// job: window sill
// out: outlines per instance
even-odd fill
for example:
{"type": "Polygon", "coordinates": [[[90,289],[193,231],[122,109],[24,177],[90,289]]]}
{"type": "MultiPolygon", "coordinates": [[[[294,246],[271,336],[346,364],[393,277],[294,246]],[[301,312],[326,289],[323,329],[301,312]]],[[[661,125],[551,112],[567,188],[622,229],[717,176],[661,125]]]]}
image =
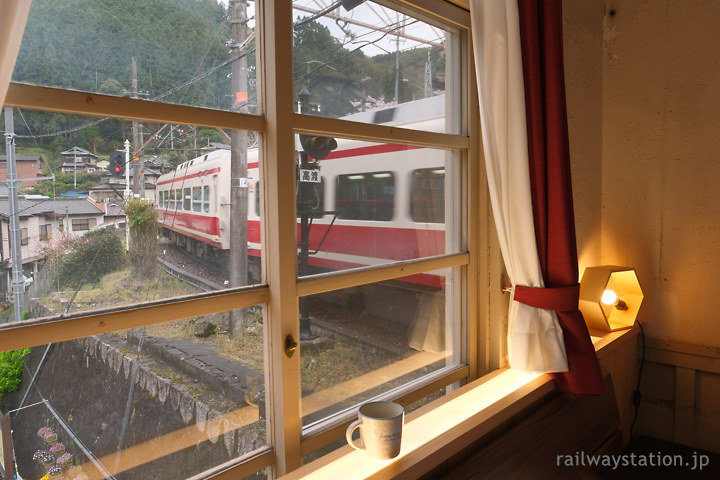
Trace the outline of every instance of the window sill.
{"type": "MultiPolygon", "coordinates": [[[[347,479],[386,479],[399,477],[416,478],[432,468],[443,459],[447,458],[458,452],[474,439],[490,431],[553,391],[555,387],[552,379],[549,375],[521,372],[505,368],[491,373],[407,415],[405,422],[402,451],[399,456],[391,460],[375,460],[349,446],[345,446],[282,477],[281,480],[342,478],[347,479]]],[[[636,338],[637,328],[615,332],[591,332],[601,365],[621,343],[636,338]]]]}

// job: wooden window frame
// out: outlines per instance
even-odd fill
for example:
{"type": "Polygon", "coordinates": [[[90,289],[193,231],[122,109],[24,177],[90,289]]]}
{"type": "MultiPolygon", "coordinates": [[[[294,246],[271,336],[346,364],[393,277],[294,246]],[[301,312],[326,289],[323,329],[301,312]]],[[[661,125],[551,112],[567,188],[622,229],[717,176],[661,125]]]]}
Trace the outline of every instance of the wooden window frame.
{"type": "Polygon", "coordinates": [[[264,248],[275,255],[263,257],[267,285],[226,290],[54,318],[37,319],[0,326],[0,351],[80,338],[92,335],[262,304],[265,305],[267,402],[270,447],[198,475],[197,479],[213,474],[220,478],[239,478],[269,466],[276,477],[301,467],[304,455],[340,437],[343,425],[311,435],[303,433],[301,416],[300,355],[286,356],[283,347],[286,337],[299,338],[298,299],[302,297],[439,269],[457,268],[463,279],[461,323],[464,334],[461,356],[465,365],[402,397],[411,401],[456,381],[471,381],[502,364],[503,353],[500,322],[489,322],[491,309],[504,308],[499,286],[499,252],[489,228],[487,195],[479,136],[479,123],[468,12],[440,0],[383,0],[379,2],[417,14],[431,16],[459,29],[461,49],[460,73],[463,93],[462,116],[468,119],[462,134],[428,132],[298,114],[293,111],[292,64],[292,3],[280,0],[259,2],[257,13],[260,23],[258,84],[263,86],[259,100],[262,116],[38,86],[10,83],[6,98],[6,106],[94,116],[256,131],[263,136],[262,188],[266,191],[263,200],[264,248]],[[278,159],[294,158],[295,136],[300,133],[395,143],[460,151],[464,187],[461,193],[464,247],[461,253],[299,279],[296,275],[296,213],[284,206],[295,203],[295,164],[278,159]]]}

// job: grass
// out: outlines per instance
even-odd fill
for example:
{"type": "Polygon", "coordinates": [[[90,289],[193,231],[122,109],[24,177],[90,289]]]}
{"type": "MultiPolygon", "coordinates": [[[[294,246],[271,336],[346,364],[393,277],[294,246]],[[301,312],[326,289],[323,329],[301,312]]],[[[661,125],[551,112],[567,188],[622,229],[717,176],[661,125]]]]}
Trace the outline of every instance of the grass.
{"type": "MultiPolygon", "coordinates": [[[[241,335],[230,335],[228,331],[229,313],[225,312],[196,317],[160,324],[149,325],[145,327],[148,335],[172,340],[206,344],[213,347],[218,354],[263,372],[265,354],[264,350],[262,309],[250,307],[247,311],[246,327],[241,335]],[[195,325],[204,321],[211,322],[217,326],[217,332],[206,338],[195,337],[195,325]]],[[[301,380],[304,394],[320,391],[384,366],[393,361],[396,357],[388,353],[377,352],[370,354],[351,340],[340,335],[334,335],[332,341],[326,343],[323,348],[304,350],[301,359],[301,380]]],[[[84,286],[76,295],[71,311],[86,311],[196,293],[196,289],[167,274],[160,268],[154,279],[144,280],[133,277],[128,268],[104,276],[97,284],[84,286]]],[[[42,299],[46,305],[58,313],[63,311],[74,292],[68,290],[56,292],[42,299]]]]}

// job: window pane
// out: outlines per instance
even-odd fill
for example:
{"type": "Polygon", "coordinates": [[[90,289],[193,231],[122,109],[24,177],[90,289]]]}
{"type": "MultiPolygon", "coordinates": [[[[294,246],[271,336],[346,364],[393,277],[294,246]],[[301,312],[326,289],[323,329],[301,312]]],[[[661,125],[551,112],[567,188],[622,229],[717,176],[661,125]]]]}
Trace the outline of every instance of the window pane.
{"type": "Polygon", "coordinates": [[[352,220],[365,220],[388,221],[393,219],[395,192],[395,180],[393,172],[370,172],[364,173],[338,175],[336,185],[336,209],[338,213],[338,218],[352,220]]]}
{"type": "Polygon", "coordinates": [[[393,144],[383,144],[342,139],[337,139],[337,148],[321,160],[308,162],[307,168],[316,168],[323,183],[298,181],[298,233],[300,276],[372,265],[376,265],[459,252],[460,245],[460,206],[459,162],[457,153],[436,149],[393,144]],[[316,214],[321,204],[323,215],[316,214]]]}
{"type": "Polygon", "coordinates": [[[71,472],[67,469],[65,478],[76,478],[81,469],[91,478],[144,479],[172,480],[189,477],[267,446],[263,345],[263,316],[261,307],[246,309],[247,327],[242,336],[228,334],[228,312],[58,343],[51,346],[34,347],[25,360],[28,372],[12,407],[17,409],[30,380],[37,371],[37,376],[13,422],[13,441],[19,471],[23,478],[40,478],[48,469],[33,458],[36,453],[64,449],[68,460],[79,465],[71,472]],[[48,435],[47,440],[38,436],[39,431],[48,435]]]}
{"type": "MultiPolygon", "coordinates": [[[[16,149],[32,148],[42,156],[49,175],[54,174],[56,179],[38,182],[19,197],[20,227],[29,233],[23,239],[22,265],[25,271],[34,272],[34,282],[26,287],[22,309],[31,311],[32,318],[109,308],[261,282],[261,221],[255,210],[256,197],[253,189],[240,187],[236,193],[240,200],[231,199],[230,179],[233,157],[228,145],[195,149],[194,126],[174,125],[172,131],[162,125],[146,123],[144,127],[155,132],[163,130],[147,142],[137,157],[119,174],[108,171],[111,156],[124,142],[123,131],[132,130],[132,122],[113,119],[96,126],[94,133],[90,134],[92,118],[46,112],[32,112],[44,117],[47,130],[34,131],[20,120],[30,112],[14,108],[16,149]],[[68,156],[81,162],[91,159],[98,170],[89,173],[61,172],[60,168],[68,156]],[[54,132],[53,122],[61,122],[64,129],[78,130],[40,143],[43,134],[54,132]],[[230,263],[231,251],[241,252],[230,263]],[[129,211],[124,198],[133,198],[129,211]],[[76,196],[64,196],[69,191],[77,192],[76,196]],[[125,224],[128,211],[132,220],[125,224]],[[233,223],[235,216],[243,220],[233,223]],[[126,185],[126,173],[131,183],[126,185]]],[[[239,177],[251,178],[252,186],[259,180],[259,149],[238,148],[237,163],[246,170],[239,177]]],[[[231,131],[225,133],[248,146],[256,143],[256,132],[231,131]]],[[[0,200],[0,228],[7,232],[10,204],[7,196],[0,200]]],[[[0,283],[0,295],[14,296],[10,282],[0,283]]],[[[0,273],[11,278],[11,266],[6,264],[0,273]]],[[[11,251],[5,234],[5,252],[11,251]]],[[[122,146],[121,159],[126,156],[122,146]]],[[[12,318],[14,312],[4,312],[12,318]]]]}
{"type": "Polygon", "coordinates": [[[401,389],[411,383],[459,362],[458,338],[455,332],[459,330],[458,317],[454,279],[457,272],[453,271],[433,272],[301,298],[301,335],[312,339],[301,346],[301,376],[303,396],[303,425],[308,425],[370,399],[401,389]]]}
{"type": "Polygon", "coordinates": [[[427,168],[425,169],[417,169],[412,172],[410,215],[413,221],[417,222],[438,223],[444,223],[444,218],[445,210],[444,201],[445,173],[444,168],[427,168]]]}
{"type": "MultiPolygon", "coordinates": [[[[49,0],[34,0],[32,4],[12,79],[17,82],[113,95],[134,97],[178,104],[252,113],[257,113],[256,42],[255,2],[229,2],[156,0],[144,8],[128,6],[125,2],[102,2],[83,0],[67,4],[49,0]],[[137,79],[133,83],[133,70],[137,79]]],[[[37,123],[32,126],[38,130],[42,125],[37,123]]]]}
{"type": "Polygon", "coordinates": [[[357,4],[348,9],[335,2],[336,8],[329,10],[311,2],[294,0],[294,27],[293,64],[296,111],[366,123],[394,125],[421,130],[460,134],[460,83],[459,38],[456,32],[413,14],[393,10],[370,1],[342,3],[357,4]]]}

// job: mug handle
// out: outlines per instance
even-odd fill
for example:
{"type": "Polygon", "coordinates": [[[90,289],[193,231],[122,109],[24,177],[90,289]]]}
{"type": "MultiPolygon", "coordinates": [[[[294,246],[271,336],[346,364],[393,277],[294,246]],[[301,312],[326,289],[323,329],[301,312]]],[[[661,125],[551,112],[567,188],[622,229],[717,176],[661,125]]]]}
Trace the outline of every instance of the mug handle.
{"type": "Polygon", "coordinates": [[[358,419],[349,425],[346,431],[346,439],[349,445],[356,449],[361,450],[365,450],[364,446],[362,447],[355,443],[352,437],[354,430],[360,427],[362,420],[358,419]]]}

